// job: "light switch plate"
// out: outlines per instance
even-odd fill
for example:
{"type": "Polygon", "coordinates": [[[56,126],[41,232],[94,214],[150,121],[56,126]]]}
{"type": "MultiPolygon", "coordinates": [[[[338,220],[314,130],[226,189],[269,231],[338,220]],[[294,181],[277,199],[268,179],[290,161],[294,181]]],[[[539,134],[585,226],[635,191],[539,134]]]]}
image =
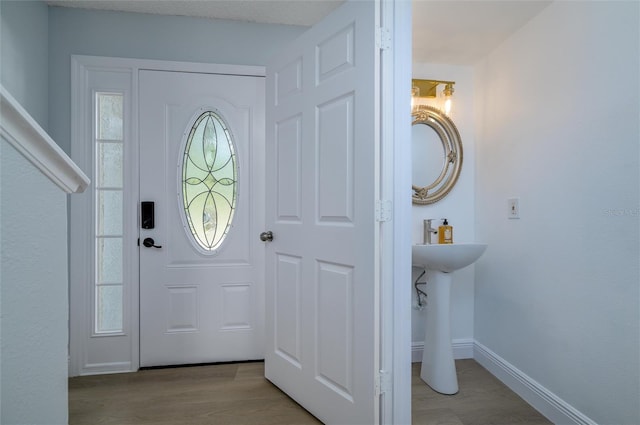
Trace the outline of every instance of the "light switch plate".
{"type": "Polygon", "coordinates": [[[519,198],[511,198],[507,200],[508,208],[508,218],[511,219],[519,219],[520,217],[519,202],[519,198]]]}

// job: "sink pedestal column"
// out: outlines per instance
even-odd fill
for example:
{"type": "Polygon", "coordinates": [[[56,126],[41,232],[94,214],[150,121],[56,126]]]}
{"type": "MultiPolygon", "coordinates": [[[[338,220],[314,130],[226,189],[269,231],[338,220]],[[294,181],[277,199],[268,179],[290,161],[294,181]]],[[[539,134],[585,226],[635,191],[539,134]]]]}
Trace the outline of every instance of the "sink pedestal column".
{"type": "Polygon", "coordinates": [[[452,280],[451,274],[438,271],[430,271],[427,287],[427,293],[426,320],[424,346],[420,377],[434,390],[443,394],[456,394],[458,390],[458,385],[452,347],[450,329],[450,295],[452,280]]]}

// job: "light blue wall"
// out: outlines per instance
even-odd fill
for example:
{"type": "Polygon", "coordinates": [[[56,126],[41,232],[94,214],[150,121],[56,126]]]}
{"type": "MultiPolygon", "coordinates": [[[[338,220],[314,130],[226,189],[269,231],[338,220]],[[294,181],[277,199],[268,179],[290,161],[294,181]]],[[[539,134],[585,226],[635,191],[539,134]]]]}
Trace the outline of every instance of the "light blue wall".
{"type": "Polygon", "coordinates": [[[269,57],[304,31],[306,27],[249,23],[186,17],[171,17],[156,15],[85,10],[68,8],[51,7],[49,12],[50,98],[50,134],[66,152],[70,152],[70,58],[72,54],[212,63],[248,65],[265,65],[269,57]]]}
{"type": "MultiPolygon", "coordinates": [[[[3,139],[0,143],[0,248],[0,288],[1,310],[0,378],[2,389],[0,397],[0,422],[10,424],[67,424],[67,378],[68,306],[66,196],[3,139]]],[[[40,1],[4,1],[0,2],[0,79],[2,84],[39,124],[47,131],[48,124],[48,6],[40,1]]]]}
{"type": "MultiPolygon", "coordinates": [[[[0,271],[0,307],[2,322],[0,352],[0,380],[2,387],[0,398],[0,422],[8,424],[67,424],[67,374],[68,310],[66,196],[2,138],[0,142],[0,271]]],[[[0,79],[2,84],[39,124],[46,130],[48,126],[48,6],[41,1],[0,1],[1,39],[0,46],[0,79]]]]}
{"type": "Polygon", "coordinates": [[[0,235],[1,259],[0,264],[1,333],[0,355],[1,407],[0,424],[37,424],[50,425],[67,423],[68,401],[67,390],[68,336],[67,221],[66,195],[9,144],[3,138],[0,142],[0,235]]]}
{"type": "Polygon", "coordinates": [[[1,18],[0,31],[0,80],[2,84],[42,127],[47,131],[48,123],[48,9],[46,4],[40,1],[13,1],[1,0],[0,5],[0,14],[1,18]]]}

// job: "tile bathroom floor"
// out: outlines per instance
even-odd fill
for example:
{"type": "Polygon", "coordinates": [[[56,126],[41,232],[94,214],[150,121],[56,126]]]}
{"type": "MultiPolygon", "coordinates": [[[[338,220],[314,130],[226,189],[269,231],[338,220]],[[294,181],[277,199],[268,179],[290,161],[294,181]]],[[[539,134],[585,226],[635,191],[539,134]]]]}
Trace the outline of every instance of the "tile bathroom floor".
{"type": "MultiPolygon", "coordinates": [[[[264,367],[260,362],[145,370],[135,373],[78,377],[69,379],[69,425],[123,425],[144,424],[167,425],[242,425],[246,424],[283,425],[321,424],[316,419],[264,378],[264,367]]],[[[514,424],[538,425],[551,423],[543,417],[473,360],[460,360],[456,362],[458,370],[460,392],[453,396],[444,396],[433,391],[419,379],[419,363],[414,363],[412,371],[412,410],[413,424],[465,425],[514,424]]]]}

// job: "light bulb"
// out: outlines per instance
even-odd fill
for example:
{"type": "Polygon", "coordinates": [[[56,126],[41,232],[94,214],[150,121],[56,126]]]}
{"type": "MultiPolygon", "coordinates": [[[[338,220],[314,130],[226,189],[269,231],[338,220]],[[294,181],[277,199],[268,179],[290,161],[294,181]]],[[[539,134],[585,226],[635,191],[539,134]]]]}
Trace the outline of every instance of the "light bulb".
{"type": "Polygon", "coordinates": [[[443,91],[444,97],[444,108],[443,108],[446,115],[450,115],[452,111],[452,101],[453,91],[454,93],[453,85],[449,83],[445,87],[443,91]]]}
{"type": "Polygon", "coordinates": [[[445,98],[444,107],[444,111],[446,115],[450,115],[452,107],[452,101],[450,96],[445,98]]]}

